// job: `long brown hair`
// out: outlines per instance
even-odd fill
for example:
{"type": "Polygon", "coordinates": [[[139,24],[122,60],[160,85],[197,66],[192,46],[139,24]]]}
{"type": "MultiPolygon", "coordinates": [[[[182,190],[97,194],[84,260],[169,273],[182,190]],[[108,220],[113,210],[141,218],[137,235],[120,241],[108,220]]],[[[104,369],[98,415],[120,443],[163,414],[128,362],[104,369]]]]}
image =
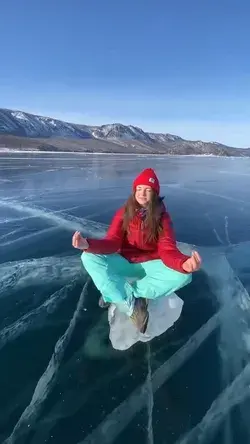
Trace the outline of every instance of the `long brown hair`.
{"type": "MultiPolygon", "coordinates": [[[[159,197],[157,193],[153,189],[152,191],[151,198],[148,204],[145,217],[143,221],[144,226],[148,228],[148,236],[147,241],[157,241],[160,234],[162,230],[161,221],[162,203],[163,197],[159,197]]],[[[127,200],[124,207],[123,223],[122,227],[124,232],[129,233],[129,224],[135,215],[137,210],[141,208],[135,197],[135,194],[131,194],[127,200]]]]}

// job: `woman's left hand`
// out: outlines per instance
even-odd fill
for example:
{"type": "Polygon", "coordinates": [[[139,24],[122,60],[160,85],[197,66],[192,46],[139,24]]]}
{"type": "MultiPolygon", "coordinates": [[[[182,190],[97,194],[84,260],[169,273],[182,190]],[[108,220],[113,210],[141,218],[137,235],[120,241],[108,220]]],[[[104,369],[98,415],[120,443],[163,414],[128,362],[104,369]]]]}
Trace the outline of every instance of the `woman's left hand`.
{"type": "Polygon", "coordinates": [[[187,272],[187,273],[191,273],[196,271],[200,268],[202,260],[198,252],[197,251],[193,251],[192,254],[192,256],[184,262],[182,266],[183,270],[187,272]]]}

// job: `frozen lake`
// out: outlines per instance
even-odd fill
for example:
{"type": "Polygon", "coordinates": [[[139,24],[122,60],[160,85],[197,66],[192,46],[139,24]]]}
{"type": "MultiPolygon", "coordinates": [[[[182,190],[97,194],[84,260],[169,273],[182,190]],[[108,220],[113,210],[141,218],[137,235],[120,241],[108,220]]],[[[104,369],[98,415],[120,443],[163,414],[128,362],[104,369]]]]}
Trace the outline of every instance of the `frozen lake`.
{"type": "Polygon", "coordinates": [[[157,157],[105,155],[0,153],[0,376],[0,442],[7,444],[68,444],[107,443],[124,444],[128,441],[149,444],[233,444],[250,442],[249,410],[250,366],[249,362],[250,344],[250,260],[250,159],[238,158],[188,157],[157,157]],[[103,236],[117,207],[122,204],[130,192],[132,180],[144,167],[154,167],[161,181],[161,192],[173,220],[177,238],[182,249],[195,246],[203,257],[202,271],[195,274],[192,284],[177,293],[185,301],[182,315],[175,326],[149,344],[140,343],[125,352],[115,351],[110,344],[107,311],[100,310],[97,303],[99,295],[92,282],[83,290],[87,277],[80,264],[80,253],[71,247],[72,234],[77,229],[88,237],[103,236]]]}

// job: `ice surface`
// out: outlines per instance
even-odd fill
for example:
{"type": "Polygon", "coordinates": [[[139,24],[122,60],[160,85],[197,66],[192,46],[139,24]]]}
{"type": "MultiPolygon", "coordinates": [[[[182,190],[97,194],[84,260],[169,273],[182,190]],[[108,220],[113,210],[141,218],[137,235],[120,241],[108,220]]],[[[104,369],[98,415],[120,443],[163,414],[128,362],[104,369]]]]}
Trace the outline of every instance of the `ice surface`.
{"type": "Polygon", "coordinates": [[[148,444],[154,444],[153,422],[153,418],[154,400],[152,382],[152,378],[151,357],[151,351],[150,344],[147,344],[147,356],[148,370],[147,379],[146,383],[148,388],[148,401],[147,405],[148,415],[148,422],[147,426],[148,438],[148,444]]]}
{"type": "MultiPolygon", "coordinates": [[[[214,315],[172,356],[157,369],[152,375],[151,380],[153,393],[156,391],[180,369],[202,345],[207,338],[218,328],[222,329],[225,322],[238,311],[239,320],[242,322],[249,317],[250,301],[249,295],[236,275],[235,275],[224,254],[218,253],[218,249],[206,248],[201,248],[201,252],[203,259],[202,269],[206,274],[209,280],[211,290],[216,296],[218,301],[227,300],[227,303],[222,305],[214,315]]],[[[105,444],[109,444],[113,443],[134,417],[148,402],[149,390],[148,377],[144,384],[140,386],[126,399],[110,413],[103,420],[80,444],[95,444],[98,442],[105,444]]],[[[224,404],[228,405],[231,398],[237,399],[238,384],[232,384],[231,389],[226,392],[226,396],[221,395],[224,400],[224,404]]],[[[246,391],[249,384],[248,379],[248,368],[238,377],[243,379],[243,385],[246,391]]],[[[239,344],[242,344],[241,332],[237,329],[236,336],[239,334],[238,338],[239,344]]],[[[232,352],[236,353],[240,360],[240,349],[232,349],[232,352]]],[[[221,406],[220,397],[216,405],[221,406]]],[[[217,421],[216,413],[212,417],[217,421]]],[[[195,440],[190,442],[204,442],[195,440]]],[[[232,405],[237,404],[236,400],[232,405]]],[[[187,245],[183,249],[187,249],[187,245]]]]}
{"type": "Polygon", "coordinates": [[[54,257],[46,257],[31,259],[1,264],[0,271],[0,298],[8,296],[11,291],[18,291],[29,286],[47,283],[64,285],[81,273],[85,271],[81,266],[79,256],[75,255],[74,256],[54,257]]]}
{"type": "Polygon", "coordinates": [[[70,291],[76,284],[77,280],[73,280],[73,281],[63,287],[54,293],[42,304],[38,307],[27,313],[10,325],[4,328],[0,332],[0,350],[9,342],[14,340],[22,334],[28,330],[34,328],[40,328],[44,323],[46,318],[51,314],[58,309],[59,305],[68,297],[70,291]]]}
{"type": "Polygon", "coordinates": [[[3,444],[12,444],[22,437],[29,433],[29,429],[36,420],[50,392],[56,381],[56,377],[67,346],[71,338],[77,323],[79,315],[82,310],[89,281],[89,278],[85,284],[79,298],[77,306],[67,329],[64,334],[60,337],[55,345],[54,351],[47,367],[45,371],[39,380],[34,391],[31,401],[22,414],[15,426],[11,435],[5,440],[3,444]]]}
{"type": "Polygon", "coordinates": [[[109,309],[109,315],[110,333],[109,337],[113,347],[119,350],[126,350],[140,340],[142,342],[147,342],[160,335],[172,326],[181,315],[183,305],[183,301],[174,293],[168,297],[163,297],[155,301],[149,301],[148,309],[149,311],[149,320],[147,330],[145,334],[141,334],[136,328],[128,316],[118,311],[116,307],[113,304],[109,309]]]}
{"type": "Polygon", "coordinates": [[[85,236],[91,236],[95,235],[99,237],[103,236],[105,232],[104,229],[104,225],[100,223],[82,218],[80,218],[66,214],[61,213],[60,215],[52,211],[33,205],[29,205],[12,200],[8,200],[0,199],[0,206],[4,206],[23,213],[27,213],[32,216],[39,217],[66,229],[72,232],[76,230],[83,232],[85,236]]]}
{"type": "Polygon", "coordinates": [[[187,434],[179,440],[176,444],[198,444],[211,442],[211,440],[218,427],[228,413],[232,408],[250,397],[250,393],[249,389],[250,383],[250,363],[248,363],[242,371],[237,376],[230,385],[226,387],[226,388],[212,404],[210,408],[200,422],[187,434]]]}
{"type": "MultiPolygon", "coordinates": [[[[162,171],[162,175],[168,187],[168,201],[173,208],[174,199],[170,192],[180,193],[189,202],[197,192],[207,198],[213,197],[214,209],[206,208],[206,201],[201,209],[197,204],[197,212],[211,210],[208,228],[212,230],[212,243],[218,243],[218,248],[198,248],[203,258],[203,269],[209,289],[206,293],[216,313],[183,343],[187,334],[176,339],[183,345],[165,363],[155,355],[158,341],[152,336],[140,346],[147,373],[143,384],[128,392],[127,382],[130,374],[132,379],[137,370],[126,343],[122,352],[117,352],[116,341],[120,341],[121,332],[118,328],[120,313],[111,322],[109,331],[106,311],[98,311],[97,301],[92,301],[86,314],[82,302],[66,326],[64,335],[60,332],[44,365],[36,380],[28,377],[18,393],[17,389],[1,413],[1,424],[8,424],[8,435],[0,436],[8,444],[27,440],[33,444],[42,444],[50,441],[61,442],[58,430],[62,425],[73,424],[72,443],[78,440],[87,443],[111,443],[123,441],[122,433],[134,419],[135,426],[142,427],[142,416],[146,442],[152,444],[159,431],[158,412],[166,416],[166,426],[171,414],[154,394],[161,388],[167,391],[172,379],[182,367],[184,378],[186,364],[193,356],[192,364],[199,366],[195,355],[200,347],[207,353],[207,365],[211,357],[209,336],[213,334],[212,347],[217,356],[216,371],[220,378],[217,397],[210,398],[211,405],[194,406],[190,399],[190,411],[183,406],[185,418],[180,418],[181,423],[175,434],[178,443],[211,443],[219,425],[225,431],[219,444],[234,444],[235,418],[233,409],[237,408],[237,419],[247,438],[250,437],[248,392],[249,394],[250,312],[249,295],[233,271],[234,268],[248,289],[249,277],[249,243],[235,244],[241,239],[235,229],[234,211],[237,201],[249,214],[249,205],[241,194],[227,194],[225,190],[218,194],[215,188],[202,189],[196,186],[173,166],[168,172],[162,171]],[[103,395],[108,396],[114,386],[114,379],[118,383],[117,374],[124,385],[119,395],[119,403],[116,397],[102,407],[101,401],[95,411],[95,422],[86,424],[84,414],[89,408],[89,403],[103,395]],[[94,368],[96,363],[103,363],[108,372],[100,373],[92,384],[84,367],[88,361],[94,368]],[[75,329],[77,317],[82,317],[82,324],[87,327],[80,332],[80,342],[70,358],[69,340],[78,335],[75,329]],[[219,223],[213,213],[218,201],[227,205],[219,223]],[[57,395],[56,391],[63,380],[63,394],[57,395]],[[55,400],[48,410],[46,406],[50,395],[55,400]],[[84,390],[79,390],[79,380],[84,381],[84,390]],[[63,359],[65,351],[69,352],[69,359],[63,359]],[[75,372],[76,376],[74,383],[70,376],[75,372]],[[199,411],[188,420],[187,415],[193,415],[194,410],[199,411]],[[143,416],[138,414],[143,408],[143,416]],[[179,437],[181,426],[183,434],[179,437]],[[72,337],[73,329],[76,334],[72,337]],[[120,366],[116,367],[117,360],[120,366]]],[[[61,308],[61,304],[71,293],[68,285],[84,271],[78,254],[70,256],[67,250],[58,257],[45,257],[2,263],[0,270],[0,293],[2,308],[6,305],[13,308],[10,319],[5,319],[0,335],[0,346],[6,346],[2,353],[15,350],[15,339],[21,342],[25,332],[47,325],[51,320],[50,313],[56,314],[61,308]],[[19,297],[25,305],[31,285],[38,287],[44,283],[54,287],[37,303],[37,295],[31,305],[27,304],[27,310],[18,311],[19,297]]],[[[34,174],[24,191],[12,185],[14,196],[0,199],[0,205],[11,208],[12,221],[1,214],[1,226],[0,247],[6,251],[37,242],[64,228],[70,235],[76,228],[89,235],[98,237],[104,235],[107,226],[86,219],[95,216],[92,207],[87,217],[86,211],[73,212],[84,215],[84,219],[65,214],[78,207],[78,202],[84,205],[97,199],[94,193],[82,196],[81,186],[74,182],[69,193],[58,181],[59,194],[47,179],[51,173],[46,173],[46,188],[40,188],[41,194],[29,194],[33,180],[41,180],[39,174],[34,174]],[[20,225],[25,226],[25,219],[47,220],[44,229],[36,232],[18,232],[20,225]],[[5,224],[18,221],[7,232],[5,224]]],[[[102,210],[111,199],[117,198],[121,188],[111,187],[107,190],[103,181],[102,196],[105,191],[105,198],[96,208],[102,210]]],[[[185,299],[185,305],[197,307],[196,302],[202,297],[202,284],[197,294],[191,295],[192,302],[185,299]]],[[[160,322],[156,323],[158,333],[162,334],[166,354],[170,356],[168,333],[160,332],[160,322]]],[[[165,309],[164,305],[157,307],[150,303],[150,310],[164,309],[164,315],[169,315],[173,308],[165,309]]],[[[178,244],[183,253],[189,253],[193,246],[185,244],[178,244]]],[[[166,430],[165,440],[173,443],[174,439],[166,430]]],[[[194,312],[198,319],[204,307],[198,304],[201,311],[194,312]]],[[[163,302],[168,303],[179,296],[174,295],[163,302]]],[[[185,326],[191,322],[183,312],[185,326]]],[[[7,181],[1,185],[3,192],[8,185],[7,181]]],[[[204,389],[204,393],[208,392],[211,380],[204,389]]],[[[188,227],[180,228],[188,234],[188,227]]],[[[197,240],[195,234],[187,238],[197,240]]],[[[24,369],[29,375],[28,363],[24,369]]],[[[134,327],[130,324],[129,335],[134,327]]],[[[137,342],[142,338],[133,337],[137,342]]],[[[140,156],[140,164],[145,160],[140,156]]],[[[135,171],[130,163],[131,172],[135,171]]],[[[20,169],[14,165],[13,169],[20,169]]]]}

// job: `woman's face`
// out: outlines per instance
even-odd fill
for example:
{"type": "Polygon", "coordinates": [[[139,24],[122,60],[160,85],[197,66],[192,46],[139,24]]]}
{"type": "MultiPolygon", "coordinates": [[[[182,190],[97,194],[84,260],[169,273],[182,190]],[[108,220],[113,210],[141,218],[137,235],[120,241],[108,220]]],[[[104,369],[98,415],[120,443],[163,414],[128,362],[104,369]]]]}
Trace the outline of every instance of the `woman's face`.
{"type": "Polygon", "coordinates": [[[144,185],[138,185],[136,188],[135,194],[135,198],[138,203],[143,207],[146,207],[151,199],[152,197],[152,189],[150,186],[144,185]]]}

